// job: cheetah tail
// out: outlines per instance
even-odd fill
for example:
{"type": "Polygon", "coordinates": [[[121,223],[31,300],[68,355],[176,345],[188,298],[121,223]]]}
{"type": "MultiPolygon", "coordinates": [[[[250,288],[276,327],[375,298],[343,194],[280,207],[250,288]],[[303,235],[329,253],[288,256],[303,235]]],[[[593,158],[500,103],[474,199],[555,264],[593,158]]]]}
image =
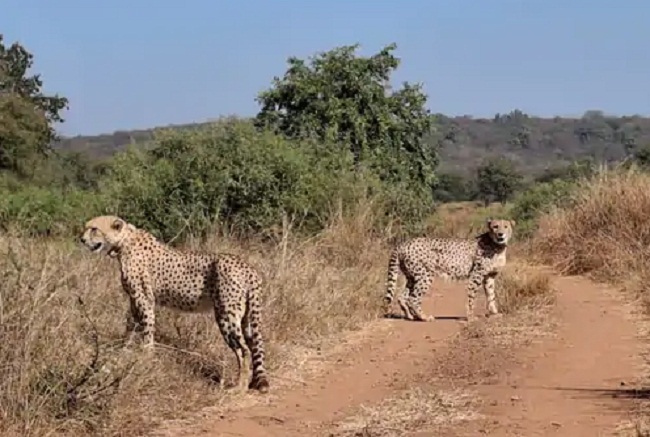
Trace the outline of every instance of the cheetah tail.
{"type": "Polygon", "coordinates": [[[259,296],[261,291],[260,287],[250,291],[248,330],[250,339],[249,346],[251,350],[253,373],[250,388],[259,390],[260,392],[265,393],[269,391],[269,384],[264,362],[265,362],[265,351],[263,338],[261,332],[262,320],[259,296]]]}
{"type": "Polygon", "coordinates": [[[394,299],[395,289],[398,276],[399,272],[399,248],[394,248],[391,252],[388,266],[387,279],[386,293],[384,298],[384,302],[385,310],[387,311],[389,306],[391,305],[394,299]]]}

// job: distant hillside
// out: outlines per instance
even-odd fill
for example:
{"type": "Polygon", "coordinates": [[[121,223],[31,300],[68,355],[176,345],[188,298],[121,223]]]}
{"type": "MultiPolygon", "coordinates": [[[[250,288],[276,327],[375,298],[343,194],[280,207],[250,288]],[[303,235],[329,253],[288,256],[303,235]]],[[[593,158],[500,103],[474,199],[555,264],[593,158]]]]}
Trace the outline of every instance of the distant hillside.
{"type": "MultiPolygon", "coordinates": [[[[484,158],[492,156],[506,156],[516,161],[523,172],[529,176],[537,175],[545,169],[568,163],[581,158],[590,157],[598,161],[612,162],[622,159],[635,147],[650,144],[650,119],[638,116],[608,117],[597,111],[590,111],[580,118],[545,118],[531,117],[516,110],[508,114],[498,115],[491,119],[476,119],[469,117],[447,117],[439,114],[435,115],[437,131],[429,140],[441,144],[441,171],[469,175],[484,158]]],[[[149,140],[152,135],[153,130],[117,131],[111,134],[65,138],[56,146],[60,149],[87,153],[94,158],[106,158],[133,142],[137,144],[149,140]]],[[[199,125],[198,124],[171,126],[169,128],[181,128],[199,125]]]]}

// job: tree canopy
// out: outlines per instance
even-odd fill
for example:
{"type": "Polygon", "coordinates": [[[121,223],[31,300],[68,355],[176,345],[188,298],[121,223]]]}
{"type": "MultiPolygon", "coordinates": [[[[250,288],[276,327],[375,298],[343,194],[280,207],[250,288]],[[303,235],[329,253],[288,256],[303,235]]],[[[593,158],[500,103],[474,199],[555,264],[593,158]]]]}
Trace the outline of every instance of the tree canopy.
{"type": "Polygon", "coordinates": [[[522,181],[522,177],[512,160],[501,157],[487,160],[478,168],[476,177],[478,194],[486,204],[492,201],[497,201],[504,203],[509,200],[516,192],[522,181]]]}
{"type": "Polygon", "coordinates": [[[256,118],[256,125],[261,128],[269,128],[290,138],[303,138],[308,137],[345,144],[353,155],[356,167],[364,162],[380,160],[383,164],[394,159],[407,166],[410,174],[426,184],[434,182],[434,170],[438,163],[437,147],[424,143],[423,138],[431,130],[431,117],[425,106],[427,99],[420,84],[403,83],[399,90],[390,90],[390,78],[401,62],[393,53],[396,48],[395,44],[388,45],[372,56],[364,57],[356,54],[359,44],[338,47],[305,60],[294,57],[288,58],[288,68],[282,78],[274,77],[271,88],[260,93],[257,100],[262,107],[256,118]]]}
{"type": "Polygon", "coordinates": [[[33,161],[47,152],[57,137],[54,124],[63,121],[61,113],[68,105],[67,99],[58,95],[48,96],[43,93],[43,83],[39,74],[30,74],[29,71],[33,64],[33,55],[17,42],[8,47],[4,43],[3,36],[0,34],[0,170],[8,170],[23,174],[32,167],[33,161]]]}

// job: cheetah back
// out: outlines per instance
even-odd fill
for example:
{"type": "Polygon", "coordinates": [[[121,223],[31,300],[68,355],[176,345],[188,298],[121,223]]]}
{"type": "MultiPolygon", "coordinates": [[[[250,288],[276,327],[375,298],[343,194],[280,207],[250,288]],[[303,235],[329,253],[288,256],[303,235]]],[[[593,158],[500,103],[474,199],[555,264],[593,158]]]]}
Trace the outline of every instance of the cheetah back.
{"type": "Polygon", "coordinates": [[[432,238],[421,237],[412,240],[406,244],[402,250],[402,263],[408,269],[409,264],[417,264],[425,266],[428,271],[439,277],[447,279],[462,279],[467,278],[471,270],[475,257],[477,246],[476,240],[455,239],[447,238],[432,238]]]}
{"type": "Polygon", "coordinates": [[[193,312],[213,310],[215,300],[221,303],[221,311],[227,311],[226,305],[232,305],[242,313],[246,302],[248,291],[259,288],[261,281],[255,270],[236,255],[226,254],[214,254],[177,250],[148,238],[142,238],[142,242],[126,250],[122,256],[123,266],[123,278],[128,281],[129,274],[139,267],[146,269],[155,299],[157,304],[180,310],[193,312]]]}

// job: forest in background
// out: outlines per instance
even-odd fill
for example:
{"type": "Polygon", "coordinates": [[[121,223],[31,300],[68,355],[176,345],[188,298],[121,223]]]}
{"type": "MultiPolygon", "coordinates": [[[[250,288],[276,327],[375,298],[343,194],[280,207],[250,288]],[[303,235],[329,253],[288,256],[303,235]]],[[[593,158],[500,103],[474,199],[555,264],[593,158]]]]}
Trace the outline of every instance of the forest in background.
{"type": "MultiPolygon", "coordinates": [[[[286,72],[257,97],[260,110],[253,118],[223,118],[214,122],[90,137],[58,138],[55,127],[69,103],[64,96],[44,94],[42,77],[31,72],[33,55],[19,43],[5,45],[0,35],[0,275],[0,344],[0,368],[6,369],[0,382],[0,435],[139,435],[207,406],[228,405],[232,399],[215,382],[233,378],[234,364],[211,314],[188,316],[160,311],[157,359],[148,359],[122,342],[125,302],[114,260],[89,253],[76,242],[86,219],[99,214],[116,214],[174,245],[237,254],[251,262],[266,280],[263,302],[269,373],[300,382],[304,363],[322,359],[322,351],[381,316],[388,253],[397,238],[410,234],[467,237],[484,227],[488,216],[516,219],[514,249],[532,248],[531,253],[573,274],[592,274],[631,288],[648,305],[650,185],[650,121],[640,117],[613,117],[591,110],[578,119],[540,119],[515,111],[486,120],[430,114],[420,85],[406,83],[394,91],[385,86],[400,63],[393,44],[368,57],[358,56],[355,45],[338,47],[307,59],[288,58],[286,72]],[[606,162],[615,169],[598,168],[606,162]]],[[[499,275],[499,296],[506,311],[537,307],[552,291],[524,271],[499,275]]]]}
{"type": "MultiPolygon", "coordinates": [[[[88,216],[107,213],[120,215],[166,239],[204,236],[221,225],[245,235],[270,235],[289,222],[295,231],[313,233],[325,228],[332,218],[348,214],[363,202],[373,202],[379,229],[393,222],[397,233],[422,232],[438,204],[451,201],[512,202],[539,209],[538,200],[529,205],[531,198],[565,195],[564,182],[591,175],[599,165],[633,161],[646,165],[650,160],[650,119],[637,116],[612,116],[593,109],[578,118],[538,118],[516,109],[487,120],[431,114],[421,84],[404,82],[400,88],[389,86],[391,76],[401,63],[393,43],[370,56],[358,55],[359,44],[337,47],[304,59],[288,57],[286,71],[255,98],[260,110],[254,117],[224,117],[211,122],[61,139],[54,129],[69,101],[63,96],[43,94],[41,75],[31,73],[33,55],[17,42],[9,46],[0,43],[0,115],[0,229],[43,235],[66,235],[88,216]]],[[[532,217],[536,212],[514,208],[523,217],[532,217]]]]}

